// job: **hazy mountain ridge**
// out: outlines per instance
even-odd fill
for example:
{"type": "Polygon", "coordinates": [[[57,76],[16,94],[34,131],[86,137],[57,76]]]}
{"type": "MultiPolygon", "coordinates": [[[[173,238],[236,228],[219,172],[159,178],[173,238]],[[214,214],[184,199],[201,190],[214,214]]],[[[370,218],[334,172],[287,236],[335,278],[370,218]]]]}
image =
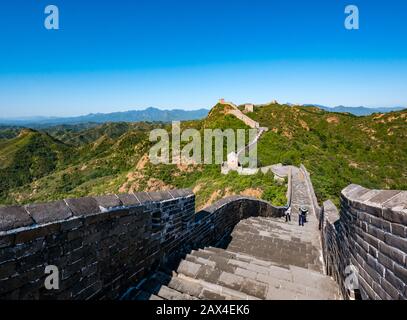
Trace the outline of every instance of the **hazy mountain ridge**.
{"type": "MultiPolygon", "coordinates": [[[[0,128],[6,126],[10,127],[14,126],[18,127],[45,128],[52,126],[65,125],[80,125],[94,126],[101,123],[118,122],[167,122],[176,121],[199,120],[205,118],[208,114],[210,110],[202,108],[195,110],[174,109],[170,110],[163,110],[156,108],[150,107],[143,110],[131,110],[122,112],[102,113],[93,113],[81,116],[65,117],[45,117],[41,116],[35,117],[7,118],[0,119],[0,128]]],[[[326,111],[330,112],[349,113],[358,116],[367,116],[376,113],[386,113],[396,111],[400,111],[406,108],[400,107],[379,108],[355,107],[351,107],[341,106],[331,107],[315,104],[302,104],[306,107],[317,107],[326,111]]],[[[10,131],[8,134],[4,132],[0,138],[10,136],[10,131]]],[[[294,106],[294,104],[288,103],[285,105],[294,106]]]]}
{"type": "Polygon", "coordinates": [[[208,109],[186,110],[181,109],[163,110],[156,108],[150,107],[143,110],[131,110],[122,112],[104,113],[92,113],[87,115],[70,117],[37,117],[21,119],[0,119],[0,125],[19,126],[24,126],[38,128],[55,125],[93,123],[120,122],[136,122],[145,121],[149,122],[156,121],[161,122],[180,121],[201,119],[205,117],[209,111],[208,109]]]}
{"type": "Polygon", "coordinates": [[[348,113],[352,114],[356,116],[367,116],[371,115],[375,113],[385,113],[403,110],[407,108],[399,107],[394,107],[370,108],[362,106],[356,107],[349,107],[340,105],[340,106],[333,107],[329,107],[321,105],[311,104],[305,104],[302,106],[317,107],[326,111],[331,112],[344,113],[348,113]]]}

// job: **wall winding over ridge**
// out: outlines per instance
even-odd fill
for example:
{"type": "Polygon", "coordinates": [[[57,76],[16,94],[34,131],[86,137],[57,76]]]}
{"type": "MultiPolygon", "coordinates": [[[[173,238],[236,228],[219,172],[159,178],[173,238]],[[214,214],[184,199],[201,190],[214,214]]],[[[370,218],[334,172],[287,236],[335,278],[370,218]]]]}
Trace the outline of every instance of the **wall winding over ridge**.
{"type": "Polygon", "coordinates": [[[345,298],[354,298],[354,291],[346,289],[345,280],[347,275],[345,268],[351,264],[356,267],[358,276],[359,292],[363,299],[407,299],[407,191],[385,190],[370,190],[357,185],[350,185],[341,192],[341,205],[340,214],[331,201],[324,202],[322,239],[324,256],[328,274],[333,276],[340,285],[345,298]]]}
{"type": "Polygon", "coordinates": [[[282,216],[286,207],[273,207],[269,203],[252,198],[239,196],[228,197],[195,214],[195,195],[189,190],[173,190],[164,192],[125,194],[64,200],[50,203],[5,207],[0,208],[0,299],[115,299],[121,296],[127,288],[139,281],[149,272],[161,263],[175,258],[192,248],[215,244],[227,235],[237,222],[251,216],[282,216]],[[46,265],[54,265],[59,268],[60,290],[45,290],[44,285],[46,265]]]}

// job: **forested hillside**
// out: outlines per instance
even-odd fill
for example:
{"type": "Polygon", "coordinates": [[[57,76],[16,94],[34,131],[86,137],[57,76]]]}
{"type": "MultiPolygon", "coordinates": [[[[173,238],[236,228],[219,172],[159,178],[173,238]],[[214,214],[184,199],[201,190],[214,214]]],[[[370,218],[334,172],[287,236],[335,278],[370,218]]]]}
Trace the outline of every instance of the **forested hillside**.
{"type": "MultiPolygon", "coordinates": [[[[148,153],[153,143],[148,140],[151,129],[164,128],[171,133],[171,125],[167,123],[151,122],[119,122],[101,124],[90,123],[74,125],[59,125],[36,130],[18,127],[0,127],[0,204],[7,204],[37,202],[80,196],[137,191],[153,191],[172,188],[192,188],[197,195],[198,208],[207,205],[225,196],[239,193],[266,199],[278,205],[285,204],[285,184],[274,181],[272,174],[259,174],[252,176],[240,176],[235,173],[220,175],[220,164],[205,165],[200,163],[184,164],[150,164],[148,153]]],[[[254,112],[246,114],[269,129],[258,141],[258,166],[265,166],[278,163],[299,165],[303,163],[312,174],[312,178],[319,200],[334,199],[337,203],[341,189],[353,182],[371,188],[394,189],[407,189],[407,110],[361,117],[341,113],[330,113],[315,107],[294,106],[271,104],[266,106],[255,106],[254,112]]],[[[204,120],[182,121],[181,129],[194,128],[202,133],[205,128],[234,129],[248,129],[246,125],[232,115],[224,114],[225,105],[217,104],[204,120]]]]}

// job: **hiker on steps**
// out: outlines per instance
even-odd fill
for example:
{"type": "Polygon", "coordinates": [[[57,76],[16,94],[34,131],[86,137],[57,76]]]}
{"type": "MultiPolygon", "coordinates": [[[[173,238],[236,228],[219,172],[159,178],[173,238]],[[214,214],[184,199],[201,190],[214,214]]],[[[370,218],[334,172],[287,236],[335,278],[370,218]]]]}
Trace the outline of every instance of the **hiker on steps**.
{"type": "Polygon", "coordinates": [[[300,207],[299,218],[299,224],[300,226],[304,226],[304,224],[306,221],[306,215],[308,210],[304,207],[300,207]]]}
{"type": "Polygon", "coordinates": [[[286,222],[291,221],[291,207],[289,207],[285,212],[285,220],[286,222]]]}

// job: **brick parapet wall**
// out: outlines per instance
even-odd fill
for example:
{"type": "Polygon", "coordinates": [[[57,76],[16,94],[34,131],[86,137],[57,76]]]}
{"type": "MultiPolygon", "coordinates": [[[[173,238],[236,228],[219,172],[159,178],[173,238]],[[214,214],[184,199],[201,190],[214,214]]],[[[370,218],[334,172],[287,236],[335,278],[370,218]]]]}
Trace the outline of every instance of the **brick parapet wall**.
{"type": "MultiPolygon", "coordinates": [[[[394,190],[370,190],[357,185],[350,185],[341,192],[341,202],[340,215],[331,203],[324,203],[324,222],[322,235],[324,250],[324,256],[328,272],[343,286],[346,278],[345,269],[347,265],[351,264],[355,266],[358,271],[358,278],[360,294],[363,299],[407,299],[407,192],[394,190]]],[[[352,297],[349,291],[343,288],[348,297],[352,297]]]]}
{"type": "Polygon", "coordinates": [[[309,193],[311,196],[311,200],[313,208],[314,213],[318,220],[322,219],[321,215],[321,211],[322,209],[319,205],[313,186],[310,176],[310,174],[307,170],[303,164],[300,165],[300,170],[303,174],[308,190],[309,188],[309,193]]]}
{"type": "Polygon", "coordinates": [[[189,190],[172,190],[163,192],[113,195],[72,199],[43,204],[5,207],[0,208],[0,299],[117,299],[131,286],[143,279],[146,274],[161,264],[177,257],[193,248],[214,244],[222,240],[240,219],[255,215],[270,216],[283,216],[284,207],[274,207],[267,202],[248,197],[236,196],[223,199],[214,205],[195,214],[195,195],[189,190]],[[60,290],[46,290],[44,286],[46,275],[44,271],[47,265],[55,265],[59,268],[60,290]]]}
{"type": "Polygon", "coordinates": [[[322,217],[323,221],[321,229],[321,239],[326,272],[330,276],[338,283],[343,297],[350,299],[354,299],[354,292],[346,290],[345,281],[345,272],[346,268],[350,263],[349,243],[340,220],[339,212],[335,205],[330,201],[326,201],[323,205],[322,217]]]}

